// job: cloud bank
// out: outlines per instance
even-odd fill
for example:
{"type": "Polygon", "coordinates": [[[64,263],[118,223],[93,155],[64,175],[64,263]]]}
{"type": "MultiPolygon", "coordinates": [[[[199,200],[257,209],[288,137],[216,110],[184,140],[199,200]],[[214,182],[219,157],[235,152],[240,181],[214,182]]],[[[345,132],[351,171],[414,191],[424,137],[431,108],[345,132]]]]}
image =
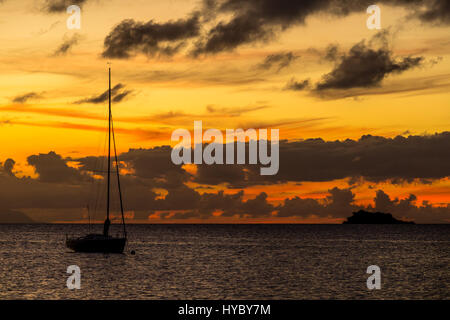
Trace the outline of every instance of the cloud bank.
{"type": "MultiPolygon", "coordinates": [[[[341,219],[360,209],[381,211],[393,213],[397,217],[405,217],[421,222],[448,222],[450,218],[450,205],[434,206],[427,202],[418,203],[415,194],[402,199],[392,199],[381,189],[377,190],[372,205],[364,206],[356,204],[353,188],[330,188],[326,197],[321,199],[296,196],[285,197],[280,205],[268,201],[268,191],[259,192],[254,198],[245,197],[245,188],[252,185],[263,185],[269,191],[271,185],[288,182],[321,181],[332,181],[337,179],[358,177],[367,181],[400,183],[421,180],[425,183],[450,176],[450,152],[447,147],[450,142],[450,132],[428,136],[416,136],[388,138],[373,136],[363,136],[360,140],[326,141],[318,139],[290,142],[283,141],[280,146],[280,172],[275,177],[258,175],[259,166],[239,165],[198,165],[194,171],[172,164],[170,157],[171,149],[168,145],[149,149],[132,149],[119,155],[126,210],[134,212],[134,219],[147,219],[152,215],[164,220],[182,219],[247,218],[315,218],[341,219]],[[229,186],[226,192],[213,189],[219,184],[229,186]],[[208,192],[201,192],[192,185],[202,186],[208,192]]],[[[96,185],[104,186],[106,167],[105,157],[64,158],[54,152],[28,156],[28,164],[34,167],[37,177],[17,177],[14,159],[7,159],[0,167],[0,198],[5,210],[63,210],[81,208],[96,199],[92,199],[96,193],[104,191],[103,186],[94,191],[96,185]]],[[[74,214],[66,216],[59,216],[59,220],[75,220],[81,217],[74,214]]],[[[99,211],[104,210],[104,201],[95,205],[99,211]]],[[[34,220],[39,221],[39,216],[30,216],[34,220]]]]}
{"type": "MultiPolygon", "coordinates": [[[[367,7],[373,4],[370,0],[306,0],[302,1],[280,0],[204,0],[201,8],[195,11],[185,18],[176,21],[158,22],[151,20],[147,22],[137,22],[133,20],[123,20],[105,37],[102,56],[109,58],[129,59],[135,53],[141,53],[149,56],[162,55],[170,56],[176,53],[185,45],[189,44],[189,55],[193,57],[235,50],[239,47],[273,40],[281,33],[294,26],[305,24],[308,17],[318,14],[326,14],[337,17],[343,17],[356,12],[364,12],[367,7]]],[[[450,24],[450,6],[446,0],[381,0],[380,4],[400,7],[404,7],[413,17],[426,23],[446,25],[450,24]]]]}

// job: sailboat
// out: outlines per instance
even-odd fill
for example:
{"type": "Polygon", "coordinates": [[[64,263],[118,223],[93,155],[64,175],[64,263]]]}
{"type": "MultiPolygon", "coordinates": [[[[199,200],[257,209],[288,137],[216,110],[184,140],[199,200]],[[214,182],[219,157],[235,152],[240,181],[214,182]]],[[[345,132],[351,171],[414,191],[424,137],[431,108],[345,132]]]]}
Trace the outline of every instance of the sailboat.
{"type": "Polygon", "coordinates": [[[122,253],[127,241],[127,235],[125,223],[120,182],[118,163],[112,118],[111,105],[111,67],[108,68],[109,78],[109,100],[108,133],[108,160],[107,183],[106,216],[106,220],[104,221],[103,234],[89,234],[85,236],[74,238],[70,238],[66,236],[66,246],[76,252],[90,252],[113,253],[122,253]],[[111,167],[111,136],[114,144],[114,156],[118,190],[120,203],[121,214],[122,218],[123,232],[122,236],[114,237],[110,235],[109,230],[111,224],[110,219],[111,167]]]}

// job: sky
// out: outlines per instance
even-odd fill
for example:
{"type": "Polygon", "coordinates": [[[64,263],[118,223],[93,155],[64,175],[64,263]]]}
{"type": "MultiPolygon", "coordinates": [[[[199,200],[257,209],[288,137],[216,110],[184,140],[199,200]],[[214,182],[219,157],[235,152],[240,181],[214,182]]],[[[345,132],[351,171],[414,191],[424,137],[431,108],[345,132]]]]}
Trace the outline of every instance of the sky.
{"type": "Polygon", "coordinates": [[[112,110],[127,221],[131,223],[340,223],[353,212],[361,209],[393,213],[395,217],[423,223],[448,223],[450,219],[450,4],[443,0],[379,0],[381,29],[369,29],[366,25],[370,1],[356,0],[277,1],[273,0],[157,0],[151,1],[59,0],[2,0],[0,4],[0,185],[1,221],[26,222],[83,222],[104,220],[105,172],[106,162],[108,62],[112,69],[112,110]],[[202,120],[203,129],[279,129],[279,171],[274,176],[260,176],[260,164],[174,165],[171,160],[172,132],[179,128],[192,131],[196,120],[202,120]],[[80,7],[80,29],[68,29],[66,8],[73,3],[80,7]]]}

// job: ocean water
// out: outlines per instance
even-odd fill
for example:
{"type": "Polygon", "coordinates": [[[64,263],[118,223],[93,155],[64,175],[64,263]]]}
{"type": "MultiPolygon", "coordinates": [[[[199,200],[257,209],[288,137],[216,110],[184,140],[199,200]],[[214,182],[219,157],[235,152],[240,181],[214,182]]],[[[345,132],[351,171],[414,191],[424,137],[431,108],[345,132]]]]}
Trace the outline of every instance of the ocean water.
{"type": "MultiPolygon", "coordinates": [[[[86,225],[0,225],[0,299],[7,299],[450,299],[450,225],[129,225],[129,242],[124,254],[92,254],[74,253],[65,247],[65,234],[82,234],[88,231],[86,225]],[[66,286],[68,265],[78,265],[81,270],[81,290],[69,290],[66,286]],[[370,275],[365,272],[370,264],[381,268],[381,290],[367,290],[366,282],[370,275]],[[129,253],[135,249],[135,256],[129,253]]],[[[96,226],[97,231],[101,232],[102,226],[96,226]]]]}

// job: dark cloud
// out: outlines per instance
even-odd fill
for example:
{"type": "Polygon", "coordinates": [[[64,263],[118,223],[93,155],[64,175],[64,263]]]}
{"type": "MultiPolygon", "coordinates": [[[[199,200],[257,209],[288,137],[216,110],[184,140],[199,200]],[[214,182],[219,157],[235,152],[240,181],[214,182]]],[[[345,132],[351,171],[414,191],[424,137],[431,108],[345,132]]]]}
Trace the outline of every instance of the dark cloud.
{"type": "Polygon", "coordinates": [[[216,14],[233,14],[231,20],[225,22],[221,20],[207,32],[206,36],[195,44],[194,55],[215,53],[232,50],[242,45],[257,42],[263,42],[272,39],[276,33],[289,27],[295,24],[300,24],[304,23],[307,16],[315,12],[329,8],[329,1],[287,1],[257,0],[238,1],[234,0],[215,1],[216,14]]]}
{"type": "MultiPolygon", "coordinates": [[[[420,223],[430,223],[429,216],[434,222],[443,221],[448,221],[448,216],[450,212],[450,205],[436,207],[431,205],[428,201],[423,201],[421,205],[417,204],[417,198],[413,193],[403,199],[391,199],[389,195],[382,190],[377,190],[374,200],[375,205],[373,209],[375,211],[389,212],[398,217],[406,217],[420,223]]],[[[367,208],[371,209],[371,205],[367,208]]]]}
{"type": "MultiPolygon", "coordinates": [[[[279,157],[280,161],[278,174],[271,176],[260,176],[260,165],[198,165],[194,181],[201,183],[215,185],[228,182],[232,187],[243,187],[248,185],[311,181],[328,181],[353,177],[361,177],[367,181],[376,182],[389,181],[393,183],[411,182],[417,179],[435,180],[450,176],[450,168],[448,164],[450,160],[450,149],[446,147],[450,144],[450,131],[427,136],[415,136],[411,135],[407,137],[399,136],[392,138],[368,135],[362,136],[359,140],[327,141],[320,139],[309,139],[301,141],[280,141],[279,157]]],[[[226,155],[226,148],[224,148],[224,158],[226,155]]]]}
{"type": "Polygon", "coordinates": [[[324,199],[318,199],[295,197],[285,199],[282,205],[277,208],[279,217],[298,217],[307,218],[312,216],[321,217],[333,217],[342,218],[350,215],[349,213],[362,208],[354,204],[354,195],[351,189],[340,189],[335,187],[332,189],[328,190],[329,195],[324,199]]]}
{"type": "Polygon", "coordinates": [[[349,217],[351,213],[359,210],[380,211],[391,213],[398,218],[414,219],[417,223],[427,223],[434,222],[439,223],[446,222],[450,217],[450,205],[434,207],[425,201],[421,204],[416,204],[416,195],[410,195],[403,199],[397,199],[391,200],[389,196],[381,190],[377,191],[374,200],[375,205],[364,206],[355,204],[355,195],[350,188],[342,189],[335,187],[327,191],[328,195],[322,199],[294,197],[286,198],[280,205],[275,206],[267,202],[267,194],[263,191],[255,197],[247,200],[243,199],[244,194],[242,190],[232,194],[226,194],[222,191],[215,193],[205,193],[201,195],[187,190],[174,197],[167,197],[160,202],[165,204],[165,213],[161,218],[170,220],[195,218],[206,219],[211,219],[214,213],[220,213],[220,217],[257,218],[277,217],[282,218],[309,218],[313,217],[334,219],[349,217]],[[173,206],[175,204],[185,203],[181,206],[173,206]]]}
{"type": "Polygon", "coordinates": [[[427,93],[446,93],[449,91],[450,85],[446,78],[441,75],[439,76],[431,76],[427,77],[423,76],[415,76],[411,78],[393,82],[395,81],[390,82],[388,86],[380,86],[369,88],[354,88],[342,90],[321,90],[323,91],[312,90],[311,93],[323,99],[334,99],[351,98],[358,99],[358,97],[368,95],[404,94],[409,96],[420,95],[427,93]]]}
{"type": "MultiPolygon", "coordinates": [[[[318,182],[352,178],[353,183],[360,180],[376,183],[387,182],[396,184],[417,182],[422,183],[430,183],[450,176],[450,148],[450,131],[431,135],[387,138],[378,136],[366,135],[357,140],[327,141],[320,139],[310,139],[298,141],[281,141],[279,155],[280,161],[278,174],[271,176],[260,176],[260,165],[198,165],[195,174],[185,171],[183,167],[174,165],[170,160],[171,147],[166,146],[149,149],[132,149],[119,155],[120,167],[128,173],[124,176],[124,184],[131,186],[138,185],[147,192],[140,191],[142,196],[149,194],[152,200],[152,188],[162,188],[173,193],[189,181],[204,185],[216,185],[227,184],[229,188],[238,189],[253,185],[267,185],[290,182],[303,182],[307,181],[318,182]]],[[[105,165],[102,173],[97,173],[99,162],[106,162],[104,157],[63,158],[53,152],[46,154],[33,155],[28,158],[28,163],[33,166],[39,176],[38,181],[53,183],[64,183],[73,184],[90,182],[90,172],[105,176],[105,165]],[[69,166],[69,162],[76,163],[76,168],[69,166]]],[[[3,163],[3,172],[8,176],[13,176],[14,162],[11,158],[3,163]]],[[[246,153],[248,159],[248,145],[246,153]]],[[[223,154],[226,156],[226,147],[223,154]]]]}
{"type": "MultiPolygon", "coordinates": [[[[316,54],[322,54],[322,60],[334,62],[334,67],[332,71],[322,76],[322,80],[316,83],[310,93],[323,99],[336,99],[371,94],[384,94],[425,90],[446,90],[449,85],[436,79],[415,78],[395,83],[391,83],[389,87],[382,87],[383,80],[388,76],[402,73],[413,68],[420,67],[433,66],[443,59],[439,57],[427,61],[421,56],[395,56],[390,48],[392,43],[390,30],[386,29],[376,33],[368,41],[363,40],[351,47],[347,52],[343,52],[336,44],[331,44],[323,51],[315,49],[308,49],[316,54]]],[[[284,88],[290,90],[302,90],[309,87],[309,82],[297,82],[293,77],[284,88]]]]}
{"type": "MultiPolygon", "coordinates": [[[[326,142],[320,139],[282,143],[280,151],[280,166],[279,177],[261,177],[255,167],[246,165],[198,166],[197,173],[190,174],[181,167],[173,165],[170,159],[171,148],[167,146],[144,149],[132,149],[119,155],[119,162],[122,175],[121,179],[126,211],[135,211],[135,219],[146,219],[150,213],[159,211],[163,219],[183,219],[192,218],[211,219],[215,216],[246,218],[289,217],[309,218],[314,216],[324,218],[343,218],[360,209],[388,212],[400,218],[407,217],[418,222],[444,222],[450,218],[450,205],[437,207],[425,202],[419,205],[416,196],[411,195],[403,199],[392,199],[382,190],[377,191],[373,206],[360,206],[355,204],[355,195],[351,188],[331,188],[325,198],[319,199],[295,197],[286,198],[278,207],[268,201],[268,191],[262,192],[251,198],[245,198],[244,190],[237,190],[233,193],[221,191],[200,193],[187,183],[192,182],[203,184],[217,184],[227,182],[243,188],[254,183],[268,185],[289,181],[329,181],[342,178],[359,176],[372,181],[383,181],[387,179],[408,180],[420,177],[425,180],[432,180],[450,175],[448,164],[450,157],[449,148],[450,132],[430,136],[416,136],[389,138],[366,136],[357,141],[350,140],[326,142]],[[165,190],[161,195],[158,190],[165,190]]],[[[5,210],[39,210],[43,213],[58,209],[60,220],[81,219],[74,210],[94,201],[100,214],[104,214],[104,193],[106,157],[64,158],[54,152],[29,156],[28,163],[34,167],[39,177],[16,177],[13,172],[15,161],[9,158],[0,167],[0,201],[5,210]],[[104,178],[91,179],[93,173],[104,178]],[[73,212],[65,216],[61,216],[62,212],[73,212]],[[74,162],[74,167],[69,166],[69,162],[74,162]]],[[[116,180],[112,179],[113,196],[117,189],[116,180]]],[[[43,221],[41,216],[33,214],[33,219],[43,221]]]]}
{"type": "Polygon", "coordinates": [[[61,45],[55,50],[54,54],[55,56],[66,55],[72,47],[79,43],[80,37],[78,34],[74,34],[72,37],[65,39],[61,45]]]}
{"type": "Polygon", "coordinates": [[[450,2],[447,0],[431,0],[427,1],[427,5],[421,8],[419,8],[416,14],[422,21],[435,24],[442,24],[446,25],[450,24],[450,2]]]}
{"type": "Polygon", "coordinates": [[[326,142],[321,139],[310,139],[298,142],[289,142],[280,144],[280,169],[276,178],[287,181],[326,181],[348,177],[362,177],[367,180],[376,182],[385,181],[412,181],[416,179],[439,179],[450,176],[450,167],[446,164],[450,159],[450,151],[444,146],[450,144],[450,132],[445,132],[428,136],[399,136],[392,138],[368,135],[362,137],[358,140],[330,141],[326,142]]]}
{"type": "Polygon", "coordinates": [[[152,20],[145,23],[133,21],[132,19],[124,20],[115,27],[104,40],[104,49],[102,56],[106,58],[128,59],[132,53],[140,52],[152,57],[157,54],[164,56],[171,56],[177,52],[184,45],[183,41],[198,36],[200,31],[200,24],[198,14],[184,19],[162,23],[157,23],[152,20]]]}
{"type": "MultiPolygon", "coordinates": [[[[80,219],[79,209],[85,206],[89,199],[92,199],[93,195],[92,190],[88,184],[84,184],[44,182],[39,179],[33,179],[29,177],[18,178],[13,175],[5,174],[0,174],[0,201],[2,204],[2,211],[7,210],[44,209],[44,211],[48,209],[65,209],[78,208],[78,214],[71,219],[80,219]]],[[[60,211],[58,219],[64,220],[66,218],[64,211],[60,211]]],[[[36,217],[36,221],[47,221],[43,217],[36,217]]]]}
{"type": "Polygon", "coordinates": [[[216,26],[209,30],[206,36],[196,41],[195,48],[191,51],[191,55],[195,57],[204,54],[213,54],[225,51],[230,51],[242,44],[260,41],[266,41],[274,37],[274,34],[270,28],[265,27],[261,21],[247,17],[241,17],[239,16],[232,19],[229,23],[219,22],[216,26]]]}
{"type": "MultiPolygon", "coordinates": [[[[172,163],[170,159],[171,148],[168,146],[162,146],[149,149],[132,149],[117,156],[122,170],[127,172],[122,174],[121,182],[127,209],[147,212],[145,218],[148,214],[149,210],[175,210],[183,208],[190,209],[190,205],[195,203],[198,199],[199,195],[193,190],[183,184],[189,180],[190,176],[181,166],[177,166],[172,163]],[[157,200],[158,194],[153,190],[154,188],[165,189],[167,192],[168,201],[157,200]],[[183,204],[184,200],[188,201],[183,204]]],[[[78,164],[79,170],[83,173],[88,172],[103,176],[103,181],[105,181],[106,175],[107,161],[106,157],[98,157],[90,156],[88,157],[69,159],[78,164]]],[[[112,186],[112,190],[117,190],[116,182],[113,178],[112,186]]],[[[137,215],[146,214],[142,212],[137,215]]]]}
{"type": "MultiPolygon", "coordinates": [[[[195,43],[194,55],[213,53],[232,50],[242,45],[266,41],[273,38],[276,34],[285,30],[292,26],[305,24],[306,18],[313,14],[324,13],[337,16],[346,16],[354,12],[364,12],[367,7],[373,3],[368,0],[307,0],[303,1],[279,0],[220,0],[214,1],[208,0],[208,13],[215,10],[215,16],[222,14],[231,14],[232,18],[228,21],[219,21],[215,26],[211,28],[203,38],[195,43]]],[[[412,11],[414,16],[426,22],[447,24],[450,22],[449,5],[446,0],[385,0],[380,3],[396,6],[402,6],[412,11]]]]}
{"type": "MultiPolygon", "coordinates": [[[[346,89],[362,87],[366,88],[371,87],[378,86],[386,76],[397,73],[397,74],[418,66],[424,61],[424,57],[412,57],[394,58],[391,51],[386,47],[375,49],[366,45],[365,40],[353,46],[348,53],[338,58],[335,68],[329,73],[323,76],[323,80],[316,85],[316,90],[319,91],[330,89],[346,89]]],[[[333,55],[329,54],[330,58],[333,55]]]]}
{"type": "Polygon", "coordinates": [[[310,83],[309,79],[306,79],[302,81],[298,81],[294,79],[296,78],[291,78],[291,80],[286,84],[285,89],[286,90],[300,91],[305,89],[309,87],[310,83]]]}
{"type": "Polygon", "coordinates": [[[417,197],[412,194],[402,200],[397,198],[393,200],[382,190],[377,190],[374,200],[375,205],[361,206],[354,203],[355,194],[349,189],[340,189],[336,187],[327,191],[330,193],[325,199],[318,199],[295,197],[285,199],[281,205],[277,207],[278,217],[297,217],[306,218],[310,217],[331,218],[343,218],[351,215],[349,213],[360,210],[375,211],[379,211],[393,214],[396,218],[411,219],[418,223],[443,223],[447,222],[450,216],[450,205],[434,207],[425,200],[420,204],[416,203],[417,197]]]}
{"type": "Polygon", "coordinates": [[[34,167],[36,172],[39,176],[39,181],[51,183],[78,183],[81,181],[85,181],[88,177],[76,169],[68,166],[66,160],[59,155],[52,151],[47,154],[32,155],[27,158],[28,164],[34,167]]]}
{"type": "MultiPolygon", "coordinates": [[[[132,53],[143,53],[149,56],[160,55],[170,56],[178,52],[190,39],[193,47],[189,51],[191,56],[195,57],[205,54],[214,54],[226,51],[231,51],[243,45],[265,42],[276,38],[278,34],[293,26],[305,24],[307,18],[312,15],[324,13],[333,16],[343,17],[355,12],[364,13],[367,7],[374,2],[370,0],[305,0],[301,1],[283,0],[204,0],[199,10],[184,19],[162,23],[156,23],[152,21],[145,23],[125,20],[115,27],[105,39],[103,57],[128,59],[132,53]]],[[[425,22],[435,24],[450,24],[450,6],[446,0],[381,0],[379,4],[404,7],[409,11],[410,15],[425,22]]]]}
{"type": "Polygon", "coordinates": [[[215,185],[223,183],[227,183],[237,188],[245,187],[247,178],[248,176],[245,170],[245,166],[241,165],[220,165],[215,164],[211,165],[197,165],[197,173],[194,181],[198,183],[205,184],[215,185]]]}
{"type": "Polygon", "coordinates": [[[339,49],[338,45],[333,44],[329,44],[325,50],[325,52],[324,59],[330,61],[336,61],[338,57],[339,49]]]}
{"type": "Polygon", "coordinates": [[[187,181],[190,175],[180,166],[175,165],[170,161],[171,148],[168,146],[163,146],[150,149],[131,149],[127,152],[123,153],[119,156],[119,161],[124,161],[129,164],[130,168],[134,171],[133,175],[140,178],[149,179],[153,180],[155,186],[170,188],[177,187],[187,181]]]}
{"type": "Polygon", "coordinates": [[[132,90],[126,90],[122,92],[117,94],[114,96],[112,101],[115,102],[120,102],[126,98],[131,92],[132,94],[132,90]]]}
{"type": "Polygon", "coordinates": [[[306,217],[314,215],[315,216],[322,217],[326,216],[326,209],[323,204],[321,204],[319,200],[311,198],[303,198],[296,196],[292,198],[288,198],[284,200],[283,204],[278,207],[278,217],[293,217],[293,216],[306,218],[306,217]]]}
{"type": "MultiPolygon", "coordinates": [[[[120,91],[125,88],[125,84],[119,83],[112,88],[111,89],[111,93],[112,101],[115,102],[120,102],[126,98],[129,94],[133,92],[132,90],[125,90],[121,92],[120,91]]],[[[97,104],[102,103],[108,100],[109,93],[108,90],[107,90],[102,93],[98,95],[76,101],[74,102],[75,104],[90,103],[97,104]]]]}
{"type": "Polygon", "coordinates": [[[46,12],[51,13],[61,13],[66,12],[67,8],[71,5],[77,5],[81,7],[88,1],[86,0],[46,0],[43,8],[46,12]]]}
{"type": "Polygon", "coordinates": [[[41,98],[43,96],[39,93],[35,92],[31,92],[20,95],[19,95],[13,98],[12,101],[14,103],[18,103],[22,104],[27,102],[28,100],[37,99],[41,98]]]}
{"type": "Polygon", "coordinates": [[[223,216],[229,217],[237,214],[236,209],[242,206],[244,193],[242,190],[232,194],[225,194],[223,190],[216,193],[205,193],[201,196],[197,211],[205,213],[212,215],[216,211],[221,211],[223,216]]]}
{"type": "Polygon", "coordinates": [[[287,52],[285,53],[281,53],[268,55],[264,60],[263,62],[258,65],[259,70],[260,69],[267,70],[274,68],[279,72],[281,70],[288,67],[290,65],[297,59],[300,57],[296,55],[292,52],[287,52]]]}
{"type": "Polygon", "coordinates": [[[14,175],[14,173],[12,171],[14,167],[15,163],[15,161],[13,159],[9,158],[8,159],[7,158],[3,164],[3,168],[5,172],[9,175],[14,175]]]}
{"type": "Polygon", "coordinates": [[[269,217],[274,210],[274,206],[266,201],[268,196],[265,192],[262,192],[253,199],[249,199],[243,203],[239,211],[241,217],[249,217],[254,218],[269,217]]]}
{"type": "Polygon", "coordinates": [[[256,218],[270,217],[275,207],[267,201],[267,194],[263,191],[254,198],[246,200],[243,199],[244,191],[239,191],[233,194],[226,194],[222,191],[215,193],[205,193],[201,195],[192,190],[188,191],[177,192],[173,197],[170,192],[168,195],[161,203],[165,203],[166,211],[168,206],[174,210],[174,204],[183,204],[176,209],[183,211],[177,212],[172,215],[167,215],[165,219],[182,219],[195,218],[208,219],[212,218],[214,213],[220,213],[221,217],[256,218]]]}

